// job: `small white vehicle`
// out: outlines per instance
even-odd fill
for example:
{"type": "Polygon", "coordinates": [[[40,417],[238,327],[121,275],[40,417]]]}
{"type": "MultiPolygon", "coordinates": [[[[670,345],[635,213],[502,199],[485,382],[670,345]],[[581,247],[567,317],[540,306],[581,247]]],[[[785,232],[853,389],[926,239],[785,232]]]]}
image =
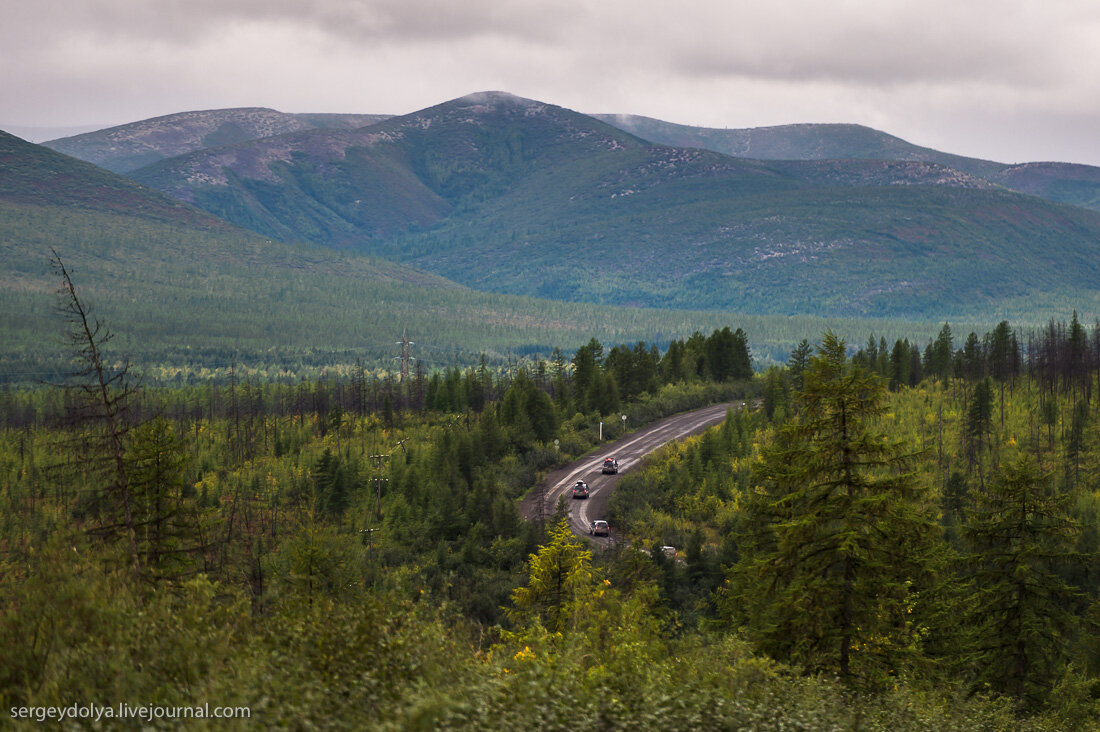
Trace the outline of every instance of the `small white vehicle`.
{"type": "Polygon", "coordinates": [[[610,532],[609,526],[606,520],[598,520],[593,521],[589,529],[589,533],[594,536],[609,536],[610,532]]]}

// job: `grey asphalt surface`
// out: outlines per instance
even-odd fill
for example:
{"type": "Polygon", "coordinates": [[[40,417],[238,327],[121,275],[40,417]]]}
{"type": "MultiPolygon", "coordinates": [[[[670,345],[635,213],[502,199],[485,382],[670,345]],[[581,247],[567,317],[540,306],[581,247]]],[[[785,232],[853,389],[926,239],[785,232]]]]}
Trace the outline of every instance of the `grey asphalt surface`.
{"type": "Polygon", "coordinates": [[[569,507],[569,523],[574,532],[599,544],[608,545],[615,541],[615,527],[611,526],[611,535],[607,537],[591,537],[588,532],[591,521],[605,519],[608,502],[618,481],[618,475],[602,475],[601,469],[606,456],[618,459],[620,475],[639,465],[643,457],[666,444],[703,431],[708,427],[721,423],[729,410],[742,408],[745,402],[737,401],[719,404],[671,416],[602,446],[578,461],[573,462],[546,475],[541,483],[521,504],[522,514],[530,520],[538,517],[538,495],[543,494],[545,516],[552,516],[559,499],[564,497],[569,507]],[[577,480],[584,480],[590,488],[590,497],[586,499],[571,499],[571,489],[577,480]]]}

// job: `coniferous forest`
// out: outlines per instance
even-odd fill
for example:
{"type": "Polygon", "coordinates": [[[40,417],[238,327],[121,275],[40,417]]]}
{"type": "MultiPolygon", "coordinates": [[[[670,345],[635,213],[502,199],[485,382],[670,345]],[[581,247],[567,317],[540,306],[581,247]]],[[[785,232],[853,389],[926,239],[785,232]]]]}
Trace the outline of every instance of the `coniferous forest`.
{"type": "Polygon", "coordinates": [[[378,729],[1096,729],[1100,713],[1100,395],[1100,330],[1072,321],[1029,332],[1001,323],[985,335],[954,336],[948,324],[927,344],[871,337],[865,344],[847,344],[831,332],[795,348],[786,364],[755,374],[745,331],[728,327],[656,347],[643,343],[606,346],[598,341],[509,369],[478,363],[397,379],[359,370],[340,378],[277,384],[232,371],[224,383],[151,388],[103,355],[109,332],[93,318],[63,269],[64,309],[76,367],[64,384],[0,391],[0,690],[6,709],[78,703],[247,706],[251,720],[209,720],[210,726],[378,729]],[[524,520],[517,504],[545,472],[595,448],[602,420],[605,440],[621,437],[620,413],[632,427],[687,409],[735,399],[748,405],[702,435],[667,447],[621,478],[608,512],[620,540],[610,549],[571,534],[560,512],[542,522],[524,520]]]}

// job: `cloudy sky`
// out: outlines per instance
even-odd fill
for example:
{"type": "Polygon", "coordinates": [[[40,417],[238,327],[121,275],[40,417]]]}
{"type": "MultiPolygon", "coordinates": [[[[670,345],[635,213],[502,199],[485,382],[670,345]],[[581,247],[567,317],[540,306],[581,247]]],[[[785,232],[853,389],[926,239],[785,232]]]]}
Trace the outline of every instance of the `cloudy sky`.
{"type": "Polygon", "coordinates": [[[864,124],[940,150],[1004,161],[1059,160],[1100,165],[1100,3],[1092,0],[729,0],[299,0],[0,0],[0,128],[17,132],[30,127],[106,126],[186,110],[261,105],[289,112],[406,113],[476,91],[501,90],[586,112],[641,114],[686,124],[731,128],[806,122],[850,122],[864,124]]]}

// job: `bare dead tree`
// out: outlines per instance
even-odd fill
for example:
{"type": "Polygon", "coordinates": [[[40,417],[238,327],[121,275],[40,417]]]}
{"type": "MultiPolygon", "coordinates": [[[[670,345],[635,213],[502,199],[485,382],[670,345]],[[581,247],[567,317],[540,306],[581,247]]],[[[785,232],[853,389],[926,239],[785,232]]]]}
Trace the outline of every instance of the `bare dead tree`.
{"type": "Polygon", "coordinates": [[[106,484],[106,499],[120,509],[120,515],[94,530],[101,535],[122,535],[127,544],[135,575],[140,575],[142,570],[125,447],[125,435],[128,429],[126,417],[127,404],[134,392],[130,384],[129,362],[117,369],[110,368],[104,361],[103,348],[113,336],[90,312],[80,300],[70,274],[57,252],[51,249],[53,270],[61,279],[59,307],[69,326],[69,340],[75,351],[78,366],[72,375],[74,383],[67,386],[76,395],[72,417],[77,426],[92,428],[99,449],[87,457],[102,466],[106,484]]]}

